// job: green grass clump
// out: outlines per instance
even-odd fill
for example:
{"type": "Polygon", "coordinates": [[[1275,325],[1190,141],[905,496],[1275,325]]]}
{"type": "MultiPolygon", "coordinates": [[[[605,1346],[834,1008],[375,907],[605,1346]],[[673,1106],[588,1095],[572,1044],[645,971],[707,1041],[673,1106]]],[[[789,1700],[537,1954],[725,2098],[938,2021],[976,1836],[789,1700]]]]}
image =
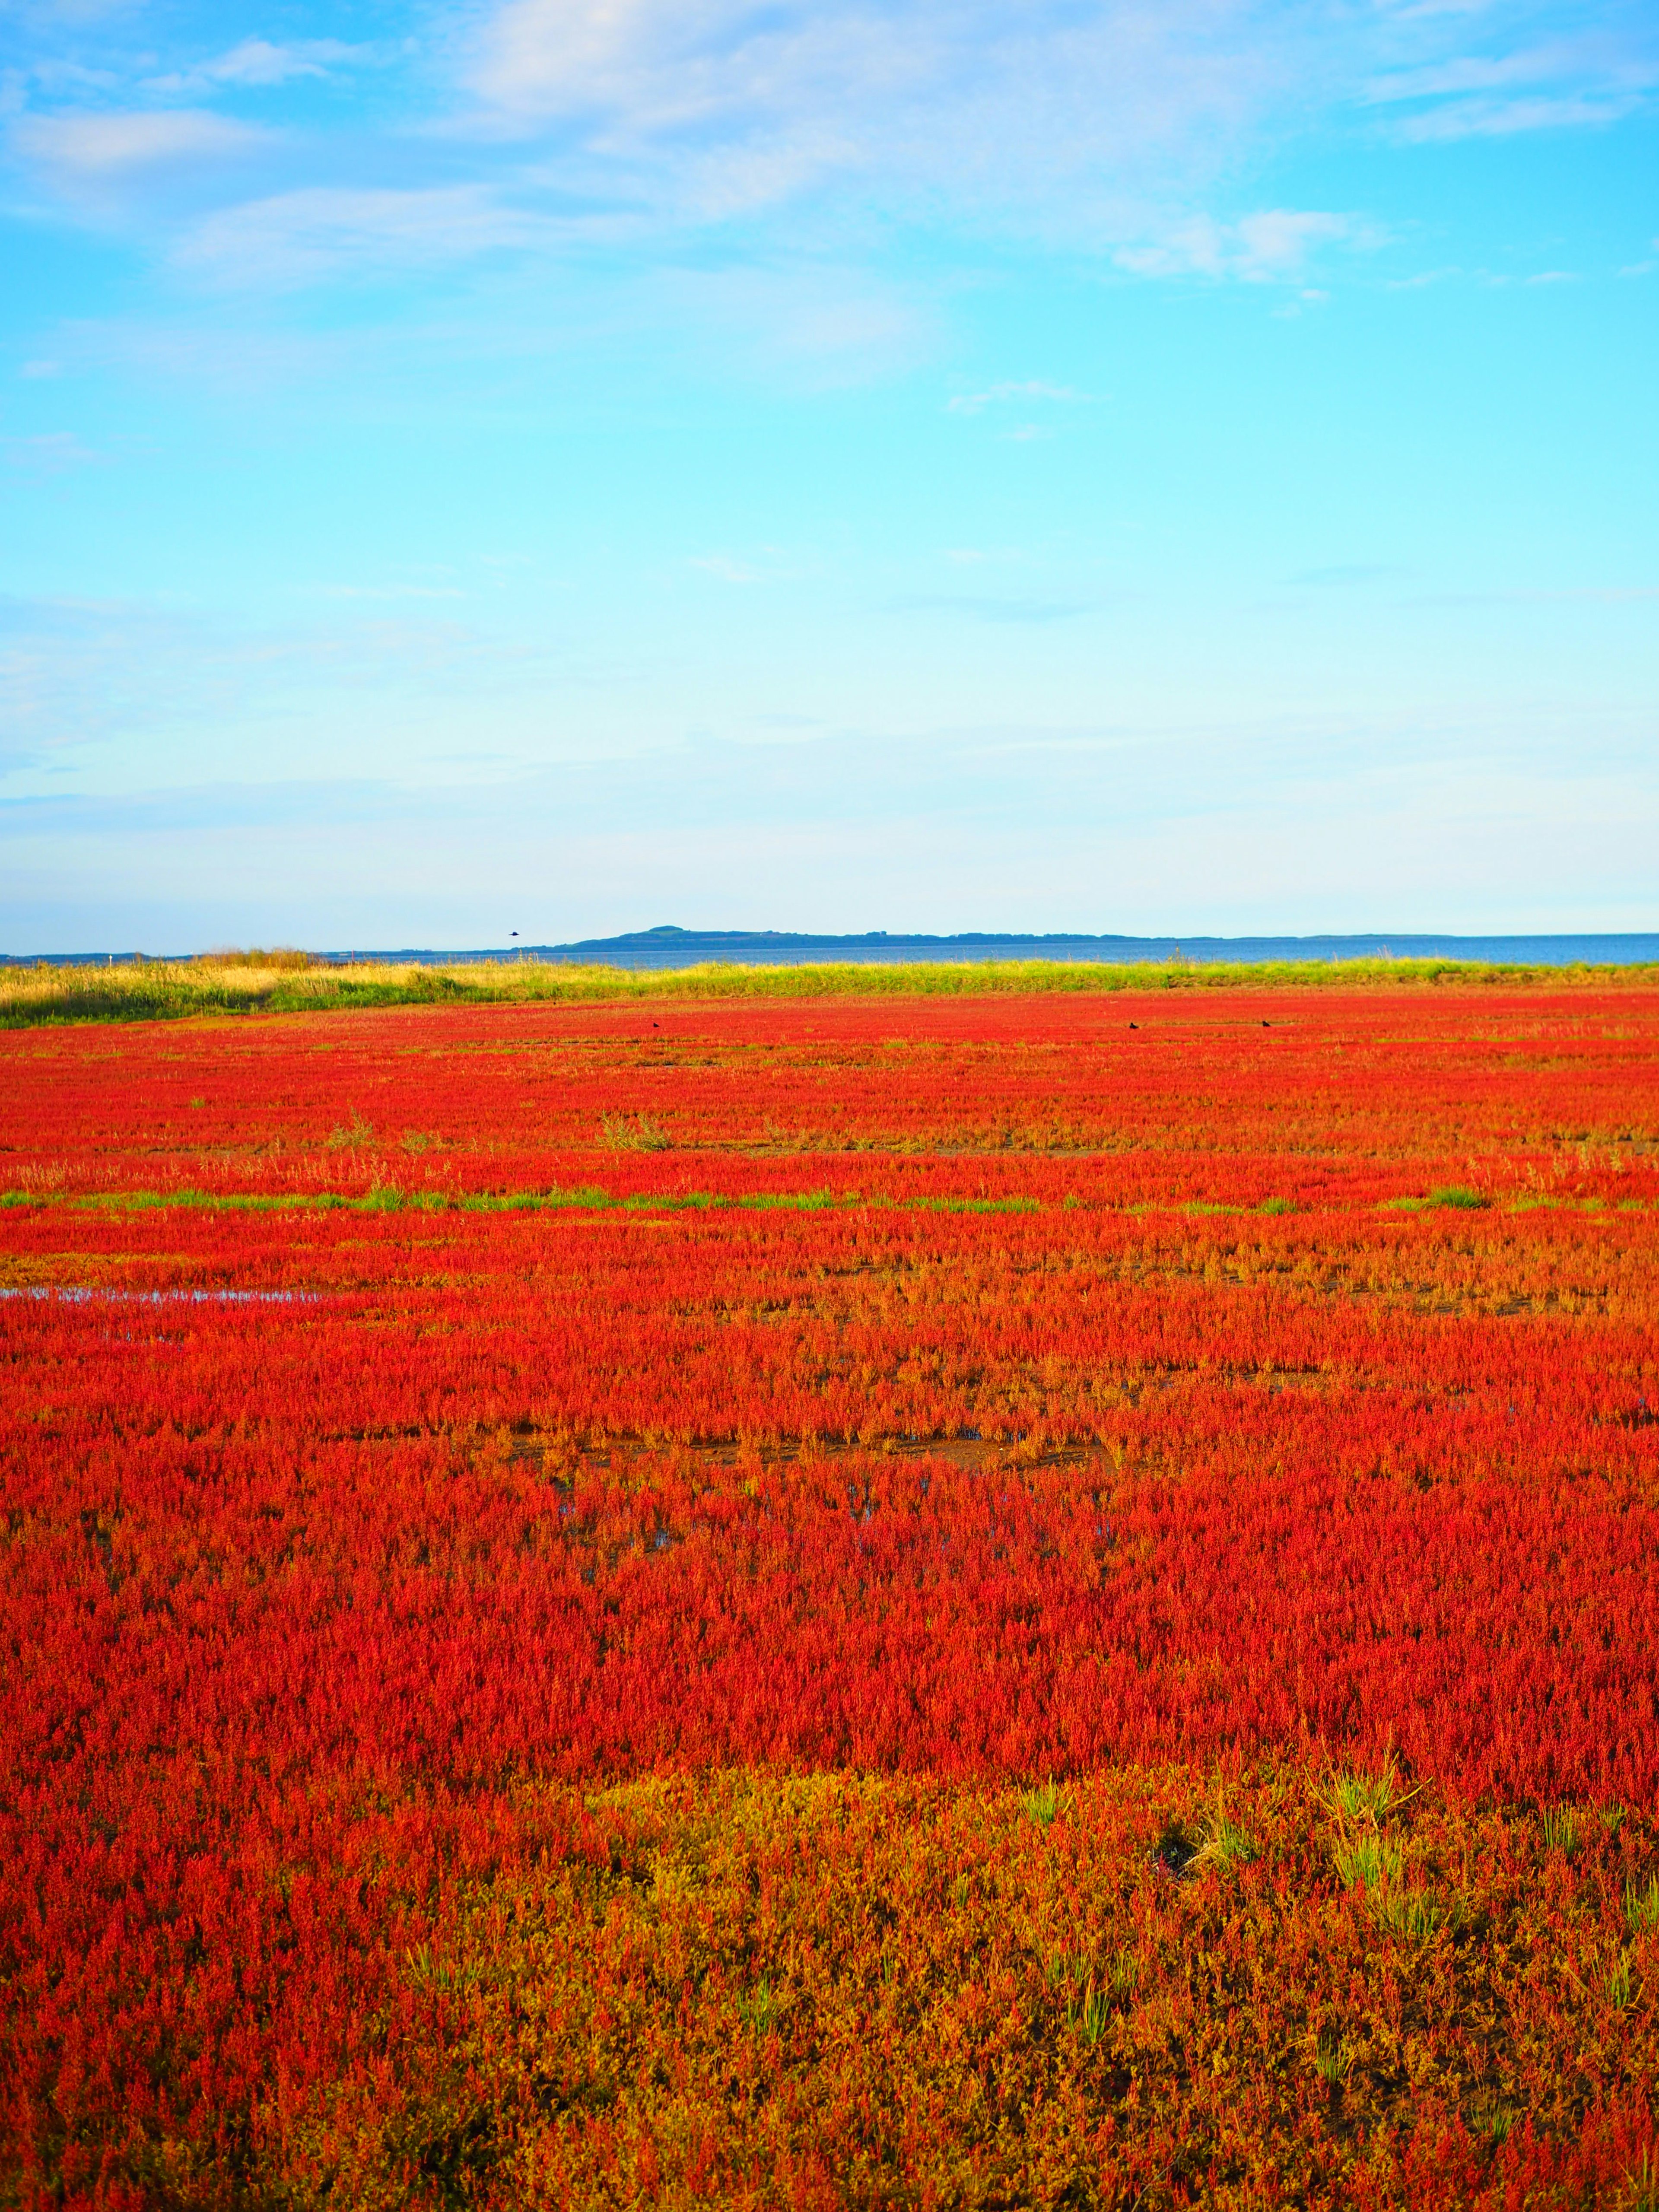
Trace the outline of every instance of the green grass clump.
{"type": "Polygon", "coordinates": [[[1244,1827],[1223,1814],[1217,1814],[1210,1826],[1197,1859],[1225,1871],[1236,1865],[1251,1864],[1260,1854],[1255,1840],[1244,1827]]]}
{"type": "Polygon", "coordinates": [[[1025,1816],[1034,1826],[1044,1830],[1050,1826],[1063,1808],[1063,1795],[1051,1779],[1047,1783],[1025,1793],[1022,1799],[1022,1808],[1025,1816]]]}
{"type": "Polygon", "coordinates": [[[765,2036],[775,2025],[781,2008],[768,1977],[761,1976],[748,1992],[738,1997],[738,2011],[745,2026],[757,2036],[765,2036]]]}
{"type": "Polygon", "coordinates": [[[1335,1871],[1346,1888],[1361,1887],[1373,1893],[1399,1883],[1403,1875],[1403,1854],[1398,1846],[1386,1844],[1375,1835],[1363,1835],[1346,1845],[1339,1846],[1334,1854],[1335,1871]]]}
{"type": "Polygon", "coordinates": [[[1371,1910],[1379,1927],[1413,1942],[1426,1942],[1447,1919],[1444,1906],[1422,1889],[1383,1886],[1370,1897],[1371,1910]]]}
{"type": "Polygon", "coordinates": [[[1346,1820],[1368,1822],[1373,1826],[1417,1794],[1416,1790],[1405,1790],[1393,1755],[1385,1759],[1380,1772],[1346,1771],[1336,1776],[1331,1784],[1330,1809],[1346,1820]]]}
{"type": "Polygon", "coordinates": [[[1406,1195],[1382,1201],[1385,1209],[1408,1212],[1419,1212],[1443,1209],[1466,1210],[1486,1210],[1492,1202],[1486,1195],[1464,1186],[1439,1186],[1421,1196],[1406,1195]]]}
{"type": "Polygon", "coordinates": [[[1351,2051],[1346,2038],[1333,2041],[1322,2040],[1316,2051],[1313,2063],[1316,2071],[1329,2088],[1339,2089],[1351,2071],[1352,2060],[1351,2051]]]}
{"type": "Polygon", "coordinates": [[[1569,1807],[1544,1808],[1540,1819],[1546,1850],[1560,1854],[1564,1858],[1571,1859],[1579,1849],[1579,1826],[1577,1813],[1569,1807]]]}

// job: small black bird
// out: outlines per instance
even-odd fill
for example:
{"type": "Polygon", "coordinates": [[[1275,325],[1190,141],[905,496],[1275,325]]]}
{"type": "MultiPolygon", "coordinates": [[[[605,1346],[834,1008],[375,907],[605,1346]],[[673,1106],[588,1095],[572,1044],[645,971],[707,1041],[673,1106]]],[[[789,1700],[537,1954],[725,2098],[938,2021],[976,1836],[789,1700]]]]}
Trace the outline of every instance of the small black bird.
{"type": "Polygon", "coordinates": [[[1132,1021],[1128,1025],[1131,1030],[1138,1030],[1138,1023],[1132,1021]]]}

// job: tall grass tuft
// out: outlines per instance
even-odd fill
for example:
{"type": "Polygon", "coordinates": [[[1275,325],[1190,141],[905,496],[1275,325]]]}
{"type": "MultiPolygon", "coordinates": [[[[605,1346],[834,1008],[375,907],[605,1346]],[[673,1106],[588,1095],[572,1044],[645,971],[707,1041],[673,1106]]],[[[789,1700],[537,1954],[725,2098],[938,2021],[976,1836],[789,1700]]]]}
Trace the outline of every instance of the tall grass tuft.
{"type": "Polygon", "coordinates": [[[1379,1772],[1345,1771],[1334,1778],[1328,1803],[1330,1810],[1347,1820],[1368,1822],[1373,1828],[1418,1794],[1418,1789],[1405,1790],[1394,1754],[1388,1754],[1379,1772]]]}
{"type": "Polygon", "coordinates": [[[1331,2043],[1322,2037],[1316,2051],[1313,2062],[1316,2070],[1330,2089],[1340,2089],[1352,2069],[1352,2055],[1346,2037],[1331,2043]]]}
{"type": "Polygon", "coordinates": [[[753,2034],[760,2038],[771,2032],[776,2023],[781,2008],[769,1978],[762,1975],[749,1990],[738,1996],[737,2005],[739,2016],[753,2034]]]}
{"type": "Polygon", "coordinates": [[[1544,1808],[1540,1819],[1541,1831],[1546,1849],[1570,1860],[1576,1855],[1579,1846],[1579,1826],[1577,1813],[1570,1807],[1544,1808]]]}
{"type": "Polygon", "coordinates": [[[1022,1808],[1026,1819],[1040,1829],[1045,1830],[1050,1826],[1063,1808],[1063,1795],[1052,1780],[1024,1793],[1022,1799],[1022,1808]]]}
{"type": "Polygon", "coordinates": [[[611,1151],[654,1152],[671,1149],[672,1140],[665,1125],[642,1111],[635,1115],[605,1115],[600,1121],[600,1136],[603,1145],[611,1151]]]}
{"type": "Polygon", "coordinates": [[[1205,1815],[1201,1843],[1194,1862],[1194,1869],[1208,1865],[1225,1873],[1236,1866],[1250,1864],[1259,1855],[1258,1846],[1248,1830],[1227,1816],[1219,1784],[1214,1807],[1205,1815]]]}
{"type": "Polygon", "coordinates": [[[1338,1876],[1346,1888],[1362,1887],[1370,1893],[1399,1883],[1403,1875],[1403,1855],[1399,1846],[1389,1844],[1374,1834],[1364,1834],[1346,1846],[1339,1846],[1334,1855],[1338,1876]]]}

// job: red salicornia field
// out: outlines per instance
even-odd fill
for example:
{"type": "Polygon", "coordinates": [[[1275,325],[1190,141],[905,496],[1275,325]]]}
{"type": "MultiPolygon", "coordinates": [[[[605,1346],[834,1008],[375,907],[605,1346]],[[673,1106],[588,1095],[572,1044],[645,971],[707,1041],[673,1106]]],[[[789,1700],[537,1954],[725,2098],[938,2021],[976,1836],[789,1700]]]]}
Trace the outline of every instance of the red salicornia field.
{"type": "Polygon", "coordinates": [[[20,2206],[1650,2206],[1659,2203],[1659,991],[1584,983],[461,1006],[27,1029],[0,1036],[4,1534],[0,2203],[20,2206]]]}

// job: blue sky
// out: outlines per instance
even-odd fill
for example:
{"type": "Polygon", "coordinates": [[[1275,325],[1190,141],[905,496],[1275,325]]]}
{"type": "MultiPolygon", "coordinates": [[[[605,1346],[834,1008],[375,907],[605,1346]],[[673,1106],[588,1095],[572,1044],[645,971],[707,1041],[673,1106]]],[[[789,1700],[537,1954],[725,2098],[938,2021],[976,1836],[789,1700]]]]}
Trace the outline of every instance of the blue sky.
{"type": "Polygon", "coordinates": [[[1210,932],[1659,927],[1659,15],[1651,7],[1443,0],[473,0],[460,5],[0,3],[0,949],[503,943],[651,925],[1210,932]]]}

